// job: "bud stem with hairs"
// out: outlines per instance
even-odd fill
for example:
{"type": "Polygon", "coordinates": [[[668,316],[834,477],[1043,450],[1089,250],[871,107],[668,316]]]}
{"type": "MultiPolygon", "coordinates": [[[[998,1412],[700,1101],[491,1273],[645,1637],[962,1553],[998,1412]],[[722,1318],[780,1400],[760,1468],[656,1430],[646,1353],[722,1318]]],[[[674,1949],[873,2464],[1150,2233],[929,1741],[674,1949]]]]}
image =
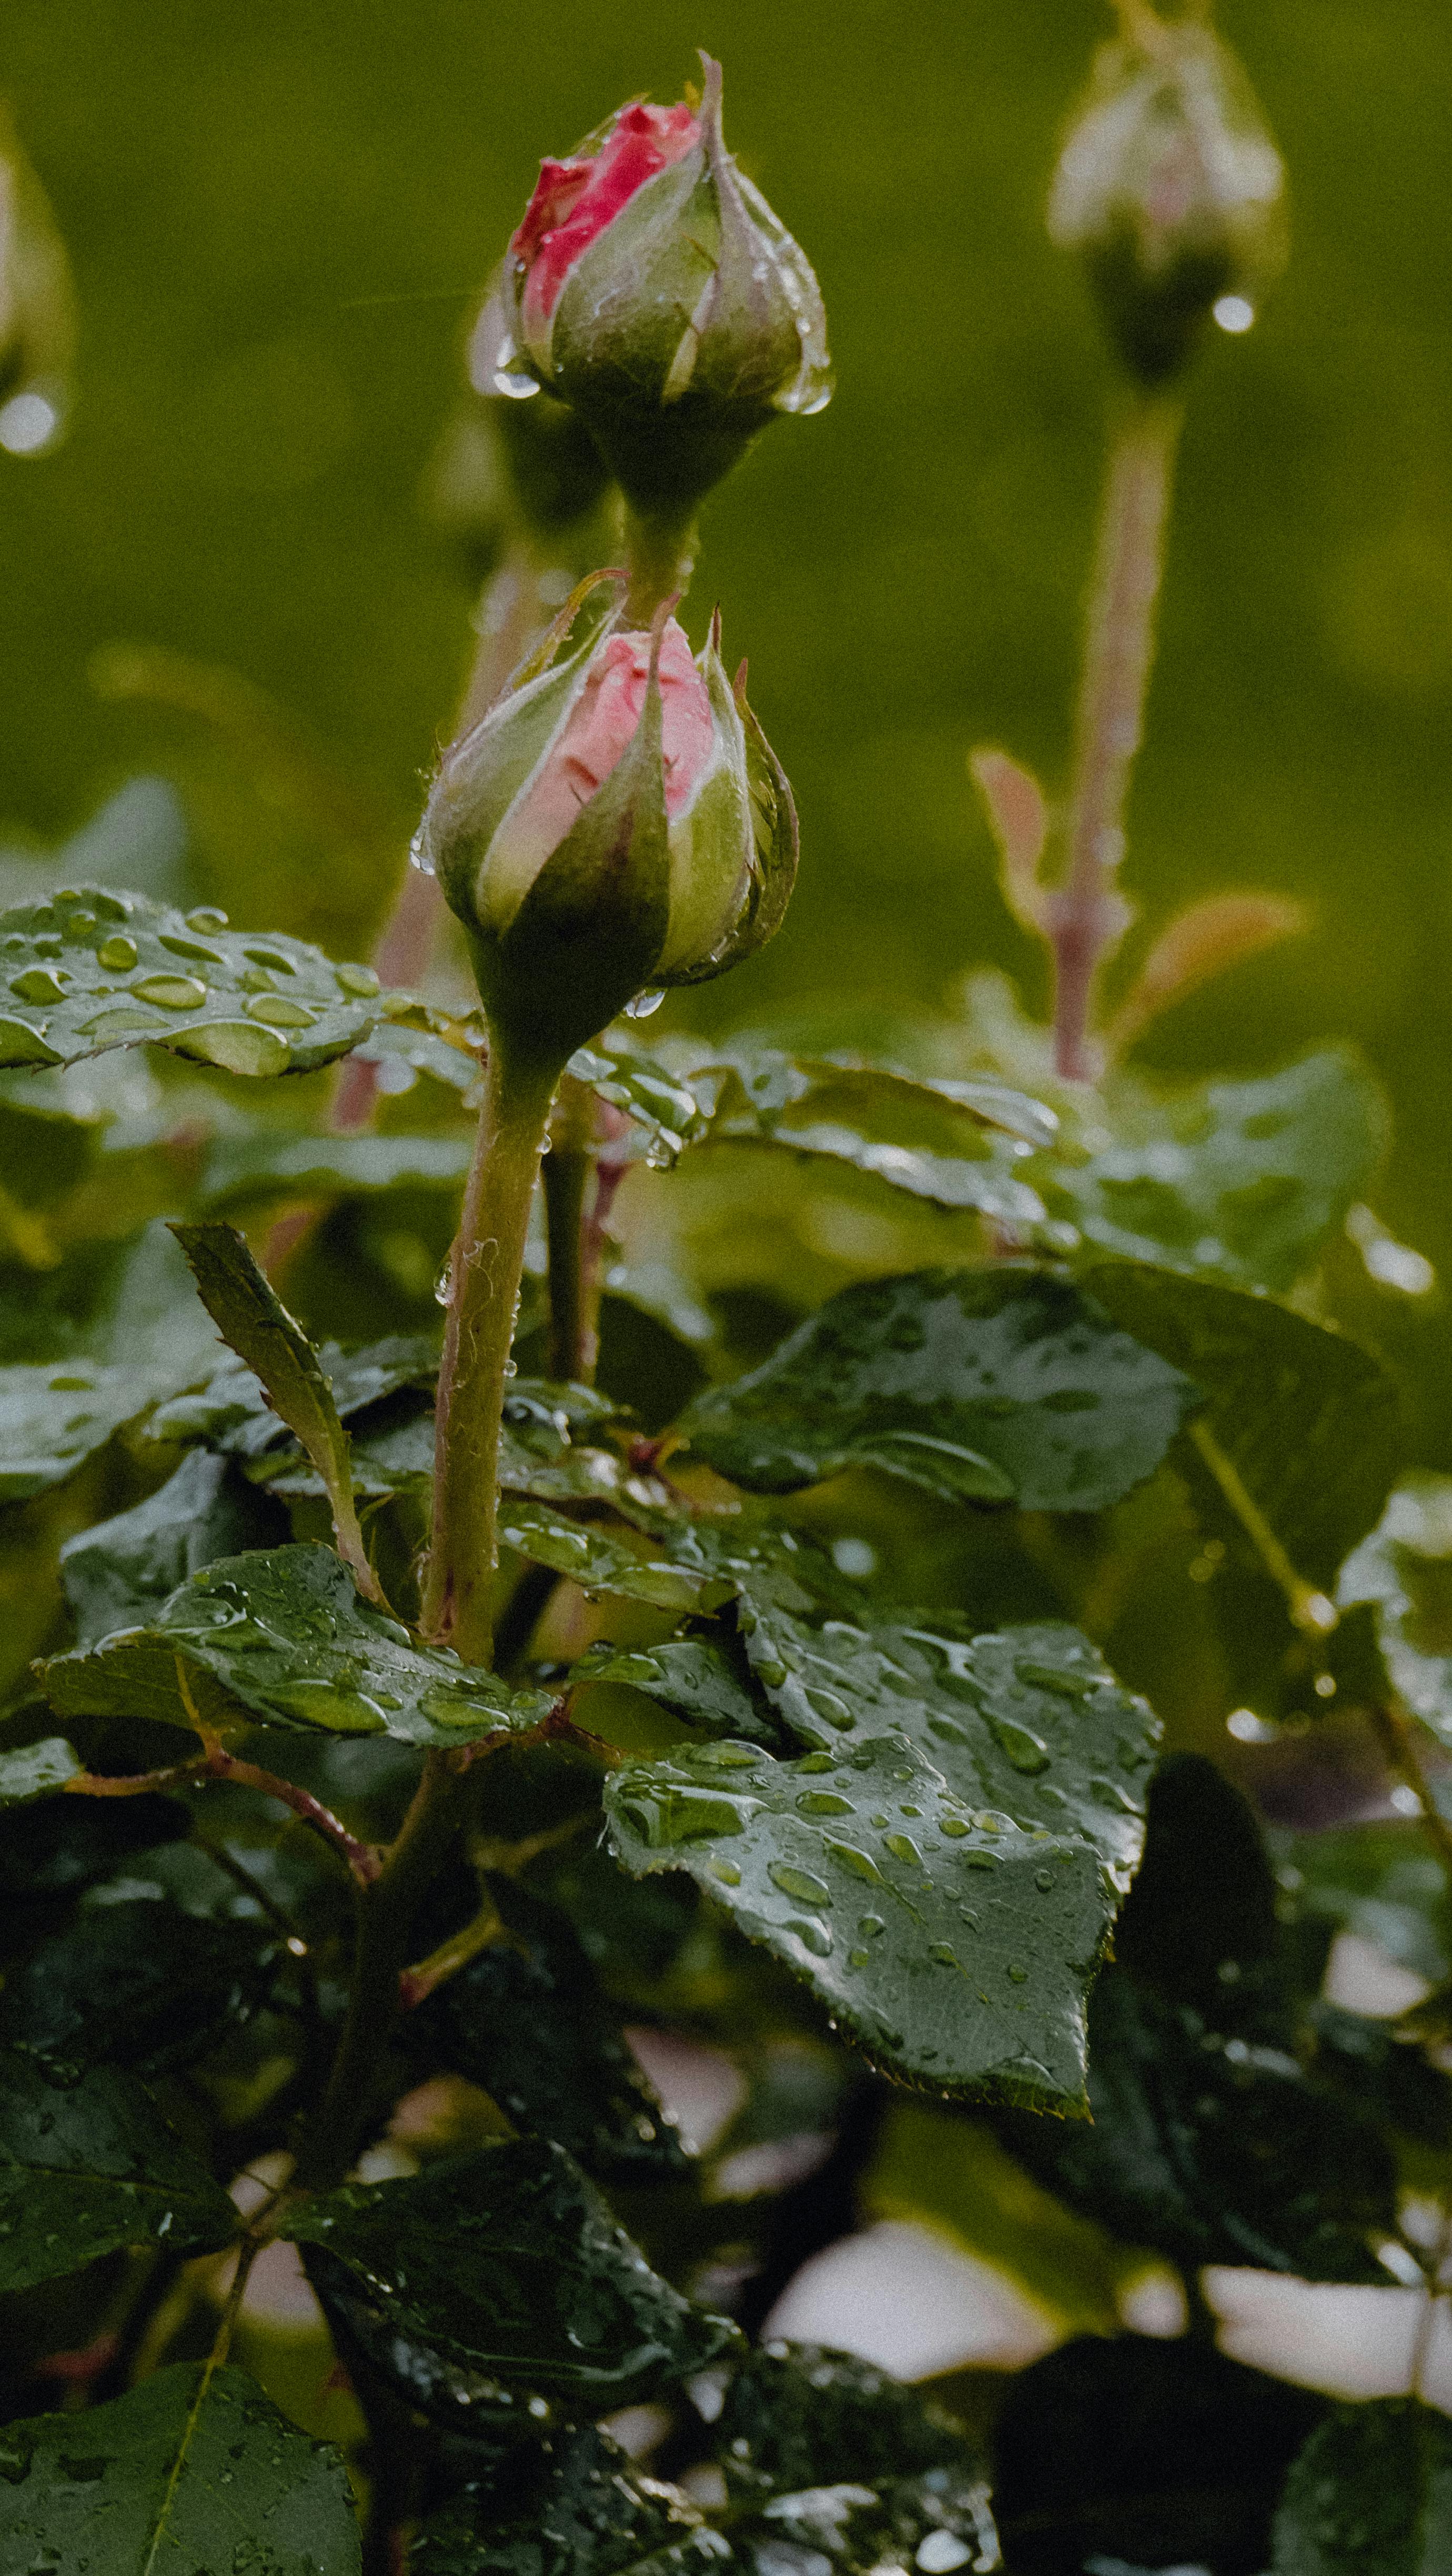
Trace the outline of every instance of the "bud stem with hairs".
{"type": "Polygon", "coordinates": [[[1065,1080],[1088,1081],[1096,1071],[1090,1039],[1095,981],[1099,965],[1127,927],[1128,914],[1114,887],[1124,844],[1124,817],[1134,761],[1141,741],[1164,557],[1165,536],[1183,406],[1177,397],[1135,392],[1109,453],[1078,707],[1075,769],[1069,814],[1068,872],[1050,907],[1049,930],[1056,970],[1054,1023],[1057,1071],[1065,1080]]]}
{"type": "Polygon", "coordinates": [[[535,1059],[517,1060],[495,1034],[485,1072],[485,1091],[458,1234],[451,1254],[445,1339],[437,1405],[433,1526],[423,1583],[422,1631],[433,1641],[453,1647],[466,1663],[487,1665],[492,1649],[492,1589],[497,1556],[497,1461],[504,1397],[532,1200],[558,1068],[535,1059]]]}

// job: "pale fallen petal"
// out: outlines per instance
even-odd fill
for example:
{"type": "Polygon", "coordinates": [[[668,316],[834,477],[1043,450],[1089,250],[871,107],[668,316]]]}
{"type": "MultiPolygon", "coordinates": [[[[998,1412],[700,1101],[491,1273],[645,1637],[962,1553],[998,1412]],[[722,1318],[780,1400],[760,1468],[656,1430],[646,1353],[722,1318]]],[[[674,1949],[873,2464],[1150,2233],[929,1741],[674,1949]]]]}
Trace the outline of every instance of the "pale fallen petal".
{"type": "Polygon", "coordinates": [[[794,2276],[766,2320],[762,2337],[822,2343],[854,2353],[903,2379],[915,2380],[967,2365],[1017,2369],[1049,2352],[1062,2337],[1057,2323],[1008,2276],[915,2221],[888,2219],[835,2243],[808,2260],[794,2276]]]}

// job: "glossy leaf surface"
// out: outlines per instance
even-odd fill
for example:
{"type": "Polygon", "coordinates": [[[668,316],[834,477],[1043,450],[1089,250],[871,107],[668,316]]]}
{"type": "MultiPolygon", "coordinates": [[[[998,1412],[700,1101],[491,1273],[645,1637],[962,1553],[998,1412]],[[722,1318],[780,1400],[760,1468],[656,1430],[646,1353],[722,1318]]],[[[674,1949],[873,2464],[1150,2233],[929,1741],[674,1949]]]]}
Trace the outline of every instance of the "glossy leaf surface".
{"type": "Polygon", "coordinates": [[[16,2290],[69,2273],[117,2247],[156,2242],[185,2255],[224,2246],[237,2231],[237,2211],[203,2166],[167,2127],[148,2095],[132,2077],[112,2068],[98,2068],[78,2078],[72,2066],[61,2081],[25,2051],[9,2049],[0,2058],[0,2291],[16,2290]]]}
{"type": "Polygon", "coordinates": [[[1452,1745],[1452,1479],[1425,1473],[1407,1479],[1392,1495],[1378,1526],[1351,1555],[1342,1571],[1337,1598],[1345,1609],[1364,1602],[1375,1605],[1378,1640],[1391,1682],[1408,1707],[1447,1745],[1452,1745]]]}
{"type": "Polygon", "coordinates": [[[1275,2525],[1272,2576],[1435,2576],[1452,2562],[1452,2427],[1443,2415],[1409,2400],[1340,2407],[1315,2431],[1292,2469],[1275,2525]]]}
{"type": "Polygon", "coordinates": [[[296,2430],[244,2371],[228,2366],[209,2374],[185,2362],[162,2369],[124,2395],[83,2415],[57,2414],[12,2424],[0,2436],[0,2571],[11,2576],[42,2566],[49,2576],[163,2576],[212,2576],[255,2568],[260,2576],[355,2576],[361,2565],[359,2530],[342,2461],[333,2450],[296,2430]]]}
{"type": "Polygon", "coordinates": [[[22,1501],[64,1481],[123,1425],[141,1413],[157,1391],[154,1374],[136,1367],[101,1363],[78,1357],[51,1364],[13,1364],[0,1371],[0,1501],[22,1501]]]}
{"type": "Polygon", "coordinates": [[[126,1630],[44,1666],[45,1688],[59,1711],[144,1716],[181,1726],[193,1723],[181,1691],[184,1678],[198,1718],[224,1728],[255,1721],[345,1734],[386,1734],[411,1745],[461,1743],[538,1726],[552,1702],[545,1691],[512,1692],[487,1672],[466,1668],[449,1651],[415,1644],[400,1623],[359,1599],[348,1571],[329,1548],[302,1544],[223,1560],[181,1586],[147,1625],[126,1630]]]}
{"type": "Polygon", "coordinates": [[[749,1376],[700,1396],[682,1421],[694,1449],[722,1473],[753,1490],[785,1493],[858,1465],[876,1465],[949,1499],[1013,1500],[1030,1509],[1091,1510],[1115,1501],[1154,1471],[1197,1397],[1190,1378],[1129,1337],[1067,1281],[1045,1272],[1006,1267],[995,1271],[926,1271],[855,1286],[835,1297],[749,1376]]]}
{"type": "Polygon", "coordinates": [[[278,1945],[274,1934],[251,1923],[200,1921],[166,1899],[140,1898],[90,1907],[8,1972],[0,1996],[0,2044],[18,2048],[62,2078],[77,2065],[115,2064],[152,2077],[195,2058],[222,2030],[245,2019],[261,1998],[278,1945]]]}
{"type": "Polygon", "coordinates": [[[689,2304],[650,2268],[569,2156],[557,2145],[523,2140],[437,2163],[416,2180],[345,2189],[297,2213],[287,2231],[304,2247],[313,2283],[347,2334],[412,2402],[462,2431],[474,2403],[487,2413],[504,2397],[527,2390],[591,2415],[638,2400],[708,2365],[736,2340],[733,2326],[689,2304]]]}
{"type": "Polygon", "coordinates": [[[76,1622],[78,1642],[86,1646],[117,1629],[141,1622],[185,1580],[211,1563],[278,1535],[275,1515],[251,1493],[224,1457],[199,1448],[185,1459],[174,1475],[145,1501],[76,1535],[61,1550],[62,1583],[76,1622]]]}

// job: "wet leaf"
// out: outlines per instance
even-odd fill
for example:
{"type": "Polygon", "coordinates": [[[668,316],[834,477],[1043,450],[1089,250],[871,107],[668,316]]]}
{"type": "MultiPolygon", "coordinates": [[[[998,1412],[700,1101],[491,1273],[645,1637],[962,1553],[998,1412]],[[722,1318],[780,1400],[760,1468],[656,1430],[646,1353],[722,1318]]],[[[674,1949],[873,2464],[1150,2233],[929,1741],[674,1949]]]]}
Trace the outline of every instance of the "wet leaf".
{"type": "Polygon", "coordinates": [[[218,2248],[230,2242],[239,2224],[236,2209],[205,2168],[168,2128],[149,2096],[133,2077],[114,2068],[49,2070],[26,2051],[8,2048],[0,2056],[0,2291],[13,2291],[72,2272],[117,2247],[155,2243],[183,2256],[218,2248]]]}
{"type": "Polygon", "coordinates": [[[1356,1549],[1342,1570],[1337,1597],[1343,1609],[1362,1603],[1374,1603],[1378,1641],[1392,1685],[1408,1707],[1448,1746],[1452,1746],[1452,1479],[1421,1472],[1405,1480],[1392,1494],[1376,1530],[1356,1549]]]}
{"type": "Polygon", "coordinates": [[[950,1500],[1016,1501],[1030,1509],[1093,1510],[1118,1499],[1154,1471],[1197,1397],[1191,1379],[1133,1340],[1072,1285],[1050,1273],[1006,1266],[992,1271],[929,1270],[853,1286],[831,1300],[751,1375],[702,1394],[681,1419],[694,1449],[722,1473],[755,1491],[788,1492],[858,1465],[876,1465],[950,1500]]]}
{"type": "Polygon", "coordinates": [[[593,1682],[629,1685],[661,1703],[703,1734],[714,1737],[727,1736],[764,1745],[772,1753],[790,1750],[790,1739],[780,1720],[759,1704],[725,1644],[701,1635],[670,1640],[650,1648],[620,1648],[606,1643],[589,1648],[571,1670],[571,1687],[593,1682]]]}
{"type": "Polygon", "coordinates": [[[334,1061],[367,1036],[376,1018],[377,980],[367,968],[334,964],[318,950],[292,938],[230,932],[218,912],[185,915],[137,896],[83,886],[45,902],[18,905],[0,914],[0,1066],[38,1066],[74,1062],[112,1048],[154,1043],[197,1062],[245,1076],[310,1070],[334,1061]]]}
{"type": "Polygon", "coordinates": [[[563,2148],[552,2143],[522,2140],[436,2163],[415,2180],[344,2189],[295,2213],[286,2229],[303,2247],[313,2283],[344,2332],[413,2404],[462,2432],[472,2404],[488,2415],[501,2401],[526,2391],[592,2415],[639,2400],[705,2367],[733,2345],[736,2329],[691,2305],[652,2271],[563,2148]]]}
{"type": "Polygon", "coordinates": [[[7,1973],[0,1995],[0,2045],[18,2048],[46,2067],[117,2065],[151,2078],[196,2059],[223,2030],[248,2018],[266,1991],[278,1948],[276,1936],[256,1923],[198,1920],[167,1899],[139,1898],[91,1906],[7,1973]]]}
{"type": "Polygon", "coordinates": [[[932,2400],[856,2356],[812,2345],[775,2342],[752,2350],[729,2380],[712,2433],[730,2491],[738,2500],[855,2480],[872,2483],[921,2476],[937,2468],[972,2469],[975,2457],[961,2428],[932,2400]]]}
{"type": "Polygon", "coordinates": [[[483,2088],[517,2128],[531,2136],[555,2139],[602,2183],[637,2184],[688,2170],[680,2139],[621,2035],[624,2015],[602,1992],[576,1933],[563,1915],[503,1879],[490,1886],[503,1919],[499,1936],[407,2018],[403,2043],[483,2088]]]}
{"type": "Polygon", "coordinates": [[[84,1768],[69,1743],[61,1737],[49,1737],[0,1755],[0,1807],[11,1808],[54,1795],[84,1768]]]}
{"type": "MultiPolygon", "coordinates": [[[[252,1369],[228,1351],[187,1390],[158,1408],[148,1428],[155,1439],[171,1442],[196,1442],[250,1459],[283,1442],[285,1431],[252,1369]]],[[[335,1411],[343,1422],[405,1388],[432,1392],[438,1366],[437,1344],[421,1335],[394,1335],[349,1351],[327,1341],[318,1347],[317,1358],[331,1388],[335,1411]]]]}
{"type": "MultiPolygon", "coordinates": [[[[1301,1576],[1329,1590],[1348,1551],[1377,1522],[1400,1462],[1403,1440],[1395,1383],[1376,1360],[1342,1335],[1265,1298],[1129,1263],[1090,1271],[1084,1285],[1124,1330],[1195,1380],[1207,1399],[1202,1417],[1301,1576]]],[[[1208,1477],[1190,1461],[1206,1499],[1216,1508],[1208,1477]]]]}
{"type": "Polygon", "coordinates": [[[614,1850],[633,1874],[686,1869],[749,1937],[763,1942],[813,1989],[832,2016],[890,2073],[945,2091],[1078,2109],[1084,2098],[1083,2000],[1110,1922],[1115,1898],[1097,1851],[1078,1831],[1021,1825],[1010,1812],[965,1799],[900,1731],[792,1762],[774,1761],[757,1747],[730,1741],[620,1767],[607,1782],[604,1802],[614,1850]]]}
{"type": "Polygon", "coordinates": [[[225,1457],[200,1449],[190,1454],[167,1483],[133,1509],[92,1526],[64,1544],[61,1554],[62,1584],[76,1623],[78,1642],[86,1646],[119,1628],[143,1621],[177,1586],[209,1564],[280,1535],[277,1515],[248,1488],[225,1457]]]}
{"type": "Polygon", "coordinates": [[[359,1599],[348,1571],[329,1547],[303,1544],[221,1560],[179,1587],[152,1620],[44,1665],[44,1685],[55,1707],[66,1714],[131,1715],[191,1726],[182,1690],[183,1677],[200,1720],[223,1729],[260,1720],[279,1725],[353,1735],[385,1734],[408,1744],[455,1744],[536,1728],[552,1704],[546,1691],[510,1691],[489,1673],[466,1667],[448,1650],[418,1645],[399,1622],[359,1599]]]}
{"type": "Polygon", "coordinates": [[[241,2369],[182,2363],[160,2370],[121,2397],[86,2412],[55,2414],[9,2425],[0,2470],[0,2566],[8,2576],[39,2566],[50,2576],[131,2576],[131,2571],[166,2570],[166,2576],[219,2576],[222,2569],[274,2576],[355,2576],[361,2565],[358,2525],[343,2464],[337,2452],[297,2431],[241,2369]]]}
{"type": "Polygon", "coordinates": [[[575,1582],[589,1593],[599,1592],[626,1597],[675,1611],[710,1610],[729,1597],[736,1587],[729,1576],[719,1572],[698,1533],[686,1526],[674,1532],[658,1556],[630,1546],[624,1536],[593,1523],[579,1524],[546,1504],[508,1494],[500,1508],[499,1543],[575,1582]]]}
{"type": "Polygon", "coordinates": [[[173,1226],[194,1275],[203,1302],[225,1340],[259,1379],[271,1408],[302,1445],[326,1489],[340,1553],[369,1597],[381,1603],[382,1597],[366,1553],[353,1502],[349,1446],[318,1352],[278,1297],[237,1228],[216,1222],[173,1226]]]}
{"type": "Polygon", "coordinates": [[[1097,1109],[1086,1160],[1076,1162],[1071,1151],[1040,1154],[1022,1170],[1057,1218],[1071,1220],[1089,1243],[1113,1254],[1239,1285],[1286,1291],[1304,1274],[1365,1188],[1386,1150],[1387,1116],[1381,1089],[1354,1056],[1327,1050],[1267,1077],[1156,1095],[1138,1084],[1120,1084],[1097,1109]]]}
{"type": "Polygon", "coordinates": [[[408,2559],[411,2576],[628,2576],[692,2576],[733,2565],[731,2547],[679,2490],[644,2479],[613,2440],[592,2426],[563,2433],[549,2449],[534,2480],[518,2494],[501,2493],[497,2475],[468,2482],[460,2494],[425,2522],[408,2559]]]}
{"type": "Polygon", "coordinates": [[[613,1053],[600,1048],[581,1048],[571,1059],[566,1071],[593,1090],[611,1106],[627,1114],[648,1139],[652,1157],[660,1164],[672,1162],[704,1131],[707,1117],[690,1084],[650,1058],[632,1053],[613,1053]]]}
{"type": "MultiPolygon", "coordinates": [[[[343,1196],[367,1196],[405,1184],[456,1193],[466,1175],[471,1148],[468,1138],[448,1135],[387,1135],[365,1134],[306,1136],[266,1133],[218,1139],[209,1155],[200,1200],[209,1215],[233,1215],[276,1199],[315,1202],[343,1196]]],[[[476,1070],[466,1058],[456,1058],[467,1078],[476,1070]]]]}
{"type": "Polygon", "coordinates": [[[1384,2401],[1337,2408],[1313,2434],[1292,2468],[1274,2527],[1273,2576],[1436,2576],[1452,2562],[1452,2427],[1442,2414],[1411,2401],[1384,2401]]]}

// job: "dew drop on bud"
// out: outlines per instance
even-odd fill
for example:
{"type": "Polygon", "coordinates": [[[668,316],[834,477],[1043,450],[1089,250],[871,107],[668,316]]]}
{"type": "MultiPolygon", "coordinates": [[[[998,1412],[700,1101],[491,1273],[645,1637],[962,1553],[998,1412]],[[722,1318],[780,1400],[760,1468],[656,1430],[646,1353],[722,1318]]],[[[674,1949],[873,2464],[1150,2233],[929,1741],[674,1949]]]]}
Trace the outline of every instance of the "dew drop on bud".
{"type": "Polygon", "coordinates": [[[428,849],[425,823],[420,823],[409,844],[409,863],[414,870],[432,876],[435,872],[428,849]]]}
{"type": "Polygon", "coordinates": [[[625,1015],[635,1020],[645,1019],[654,1013],[664,1001],[666,992],[661,988],[647,988],[625,1004],[625,1015]]]}
{"type": "Polygon", "coordinates": [[[511,399],[528,399],[539,392],[540,386],[534,375],[520,363],[517,347],[512,338],[506,335],[500,342],[496,352],[492,381],[494,392],[511,399]]]}

